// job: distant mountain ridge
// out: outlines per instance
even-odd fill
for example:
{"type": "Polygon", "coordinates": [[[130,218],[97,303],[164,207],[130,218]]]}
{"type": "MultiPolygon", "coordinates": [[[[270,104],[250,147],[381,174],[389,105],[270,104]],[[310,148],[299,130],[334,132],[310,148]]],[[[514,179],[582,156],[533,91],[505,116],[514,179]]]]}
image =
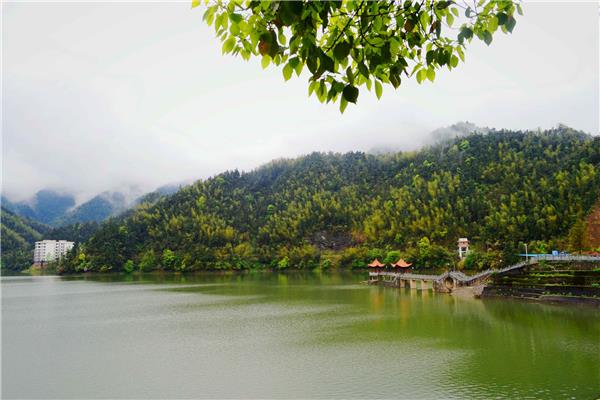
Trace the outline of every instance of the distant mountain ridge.
{"type": "Polygon", "coordinates": [[[449,141],[459,137],[463,137],[472,134],[484,134],[490,132],[490,128],[477,126],[473,123],[466,121],[461,121],[446,127],[442,127],[434,130],[427,134],[422,136],[419,141],[416,142],[408,148],[405,146],[397,144],[381,145],[376,146],[370,149],[368,153],[377,155],[378,154],[394,153],[401,151],[411,151],[421,149],[427,146],[449,141]]]}
{"type": "Polygon", "coordinates": [[[2,196],[2,206],[6,209],[20,216],[43,223],[43,224],[52,225],[76,205],[75,197],[71,194],[66,194],[52,190],[45,189],[37,192],[32,199],[26,201],[12,202],[2,196]]]}
{"type": "Polygon", "coordinates": [[[170,184],[159,187],[154,192],[138,195],[131,196],[119,191],[105,191],[97,195],[81,204],[76,206],[75,195],[47,189],[38,191],[31,199],[25,201],[13,202],[2,196],[2,207],[16,215],[54,227],[58,227],[81,223],[100,222],[117,215],[143,202],[155,201],[162,196],[172,194],[181,188],[184,184],[170,184]]]}

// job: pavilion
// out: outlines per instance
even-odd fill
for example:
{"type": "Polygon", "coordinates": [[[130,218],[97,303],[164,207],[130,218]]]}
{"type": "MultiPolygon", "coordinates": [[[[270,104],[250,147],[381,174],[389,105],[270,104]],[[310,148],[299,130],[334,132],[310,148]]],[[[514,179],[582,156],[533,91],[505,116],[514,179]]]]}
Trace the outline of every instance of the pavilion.
{"type": "Polygon", "coordinates": [[[371,268],[384,268],[385,266],[386,265],[382,263],[376,258],[372,263],[368,264],[368,267],[371,268]]]}
{"type": "Polygon", "coordinates": [[[409,263],[404,260],[405,259],[401,259],[396,262],[397,263],[393,263],[390,265],[394,268],[400,268],[401,272],[408,271],[408,269],[412,267],[412,263],[409,263]]]}

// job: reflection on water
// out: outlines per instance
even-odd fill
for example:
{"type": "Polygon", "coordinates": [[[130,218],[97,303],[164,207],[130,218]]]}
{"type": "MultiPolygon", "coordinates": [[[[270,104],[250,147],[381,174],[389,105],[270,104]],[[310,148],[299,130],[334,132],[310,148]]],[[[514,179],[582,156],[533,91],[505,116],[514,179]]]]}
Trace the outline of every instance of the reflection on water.
{"type": "Polygon", "coordinates": [[[93,275],[82,277],[2,277],[2,397],[87,398],[141,397],[276,398],[354,397],[365,398],[591,398],[600,394],[600,316],[597,309],[554,306],[496,300],[479,301],[414,290],[371,287],[358,284],[365,277],[348,273],[304,273],[280,274],[259,272],[186,275],[169,274],[137,275],[93,275]]]}

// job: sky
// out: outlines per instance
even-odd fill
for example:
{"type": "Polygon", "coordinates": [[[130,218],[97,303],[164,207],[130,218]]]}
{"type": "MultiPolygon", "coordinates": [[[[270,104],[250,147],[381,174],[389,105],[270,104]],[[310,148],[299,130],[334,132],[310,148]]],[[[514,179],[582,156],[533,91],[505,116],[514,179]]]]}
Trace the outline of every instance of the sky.
{"type": "Polygon", "coordinates": [[[363,88],[356,106],[351,105],[340,115],[337,104],[324,105],[307,95],[307,75],[284,82],[280,69],[262,69],[258,60],[244,61],[239,57],[221,54],[221,45],[210,28],[202,20],[203,10],[190,8],[190,2],[96,3],[72,2],[4,2],[2,8],[2,193],[12,200],[22,200],[45,188],[75,193],[79,202],[105,190],[149,191],[165,184],[206,178],[228,169],[250,170],[275,158],[296,156],[314,151],[364,151],[385,146],[410,149],[419,145],[430,130],[467,120],[480,126],[511,129],[551,128],[560,123],[597,135],[599,130],[599,37],[598,2],[527,2],[512,35],[496,34],[490,47],[475,39],[466,50],[466,62],[453,71],[439,71],[435,82],[419,85],[406,79],[398,90],[386,87],[381,101],[363,88]]]}

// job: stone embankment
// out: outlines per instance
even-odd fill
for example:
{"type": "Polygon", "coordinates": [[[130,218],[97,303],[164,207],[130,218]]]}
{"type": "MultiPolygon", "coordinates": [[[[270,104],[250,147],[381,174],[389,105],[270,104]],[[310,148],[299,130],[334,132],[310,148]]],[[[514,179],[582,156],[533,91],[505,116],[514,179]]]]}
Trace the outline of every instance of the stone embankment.
{"type": "Polygon", "coordinates": [[[481,297],[501,297],[537,301],[569,303],[587,303],[600,306],[600,269],[598,263],[581,261],[577,262],[563,262],[559,261],[534,264],[521,269],[499,274],[493,274],[481,293],[481,297]]]}

